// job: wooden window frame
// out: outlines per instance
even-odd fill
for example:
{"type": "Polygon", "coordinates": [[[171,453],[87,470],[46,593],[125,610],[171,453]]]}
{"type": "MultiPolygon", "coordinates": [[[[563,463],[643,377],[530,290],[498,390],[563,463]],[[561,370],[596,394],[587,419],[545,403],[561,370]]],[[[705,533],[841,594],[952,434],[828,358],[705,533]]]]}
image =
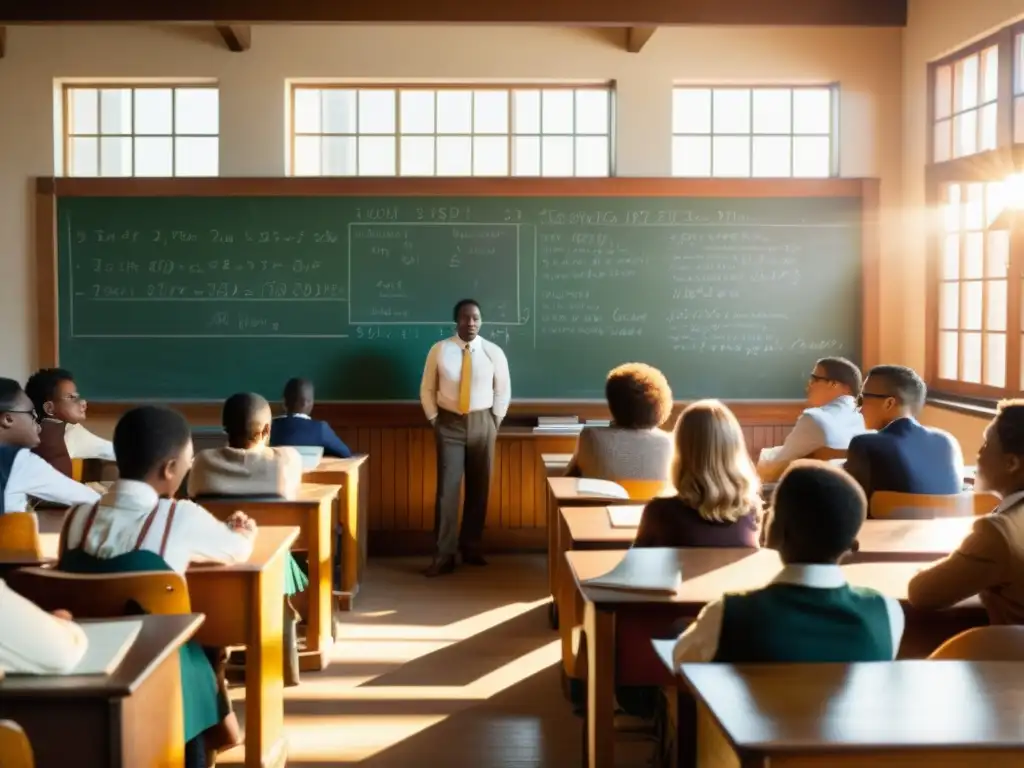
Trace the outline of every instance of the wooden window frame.
{"type": "MultiPolygon", "coordinates": [[[[517,137],[567,136],[573,140],[588,136],[604,136],[608,142],[608,176],[595,178],[606,178],[615,176],[615,83],[610,81],[601,83],[452,83],[330,82],[326,83],[289,81],[288,152],[288,176],[300,178],[368,178],[358,174],[358,153],[356,173],[337,176],[325,174],[298,176],[295,172],[296,138],[300,136],[386,136],[395,138],[395,178],[445,178],[437,173],[426,175],[402,175],[401,170],[401,139],[405,136],[442,137],[453,136],[478,137],[507,137],[507,175],[477,175],[472,173],[458,178],[501,178],[520,177],[514,174],[514,144],[517,137]],[[508,96],[508,129],[506,133],[438,133],[436,129],[437,118],[435,101],[435,132],[427,134],[403,134],[401,123],[401,92],[414,90],[438,92],[447,91],[506,91],[508,96]],[[295,106],[296,93],[301,90],[325,91],[330,90],[393,90],[395,97],[395,129],[393,133],[381,134],[363,134],[357,129],[351,133],[296,133],[295,106]],[[609,96],[607,133],[601,134],[580,134],[575,131],[575,104],[573,133],[567,134],[554,134],[541,131],[536,134],[517,133],[514,129],[514,90],[540,91],[574,91],[595,90],[607,92],[609,96]]],[[[520,176],[524,178],[588,178],[575,174],[576,160],[574,151],[573,164],[574,175],[561,177],[520,176]]],[[[435,144],[435,172],[436,168],[436,148],[435,144]]]]}

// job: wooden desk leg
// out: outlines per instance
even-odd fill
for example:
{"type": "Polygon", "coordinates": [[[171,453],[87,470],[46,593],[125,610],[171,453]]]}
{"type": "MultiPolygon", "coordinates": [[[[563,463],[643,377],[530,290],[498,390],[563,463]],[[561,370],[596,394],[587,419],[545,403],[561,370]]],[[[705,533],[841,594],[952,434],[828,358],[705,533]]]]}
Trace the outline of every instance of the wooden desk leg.
{"type": "Polygon", "coordinates": [[[587,768],[614,768],[615,646],[615,616],[613,612],[596,610],[594,604],[588,601],[585,606],[585,631],[587,639],[588,664],[587,681],[587,721],[586,726],[587,768]]]}
{"type": "Polygon", "coordinates": [[[328,666],[328,654],[333,641],[332,586],[332,557],[331,530],[336,511],[332,502],[329,514],[324,514],[320,508],[311,511],[306,526],[308,533],[308,561],[309,573],[308,600],[309,610],[306,631],[306,648],[300,655],[300,671],[320,671],[328,666]]]}
{"type": "Polygon", "coordinates": [[[558,503],[549,487],[547,509],[547,538],[548,574],[549,590],[552,600],[549,610],[549,621],[552,629],[558,629],[559,624],[558,609],[555,597],[557,592],[557,578],[558,526],[558,503]]]}
{"type": "Polygon", "coordinates": [[[359,589],[359,573],[361,560],[360,543],[366,532],[361,526],[360,515],[359,482],[358,471],[345,473],[339,500],[339,522],[342,528],[341,556],[342,572],[338,604],[339,610],[346,611],[352,610],[354,599],[359,589]]]}
{"type": "Polygon", "coordinates": [[[276,557],[265,566],[258,579],[253,580],[249,600],[251,606],[245,677],[246,722],[245,727],[245,768],[265,768],[282,765],[287,752],[283,731],[283,611],[284,557],[276,557]]]}

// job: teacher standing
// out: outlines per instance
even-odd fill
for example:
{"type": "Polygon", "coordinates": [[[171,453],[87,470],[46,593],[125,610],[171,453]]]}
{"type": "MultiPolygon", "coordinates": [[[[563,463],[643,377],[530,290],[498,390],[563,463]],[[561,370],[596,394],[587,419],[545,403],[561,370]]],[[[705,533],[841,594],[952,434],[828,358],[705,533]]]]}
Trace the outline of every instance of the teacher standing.
{"type": "Polygon", "coordinates": [[[456,335],[435,344],[427,355],[421,387],[421,401],[424,412],[434,429],[437,452],[437,487],[435,505],[436,550],[434,560],[424,573],[430,578],[454,572],[456,554],[460,550],[464,564],[483,566],[487,564],[481,553],[481,541],[486,515],[495,443],[498,429],[508,410],[511,394],[510,375],[506,356],[499,346],[479,336],[482,321],[480,306],[474,299],[463,299],[454,306],[456,335]],[[459,491],[464,476],[466,481],[461,529],[457,534],[459,491]]]}

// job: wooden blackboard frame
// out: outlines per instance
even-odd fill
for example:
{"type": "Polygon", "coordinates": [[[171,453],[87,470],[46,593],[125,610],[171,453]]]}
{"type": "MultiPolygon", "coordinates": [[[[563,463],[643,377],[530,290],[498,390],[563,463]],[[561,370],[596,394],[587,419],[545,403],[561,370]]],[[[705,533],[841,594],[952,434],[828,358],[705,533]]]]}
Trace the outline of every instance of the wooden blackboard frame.
{"type": "MultiPolygon", "coordinates": [[[[62,197],[83,197],[378,196],[458,196],[703,197],[785,198],[792,197],[859,197],[862,202],[862,365],[866,368],[879,363],[879,278],[880,274],[879,187],[878,179],[695,179],[622,177],[602,178],[362,178],[355,177],[277,178],[74,178],[40,177],[36,179],[35,244],[37,271],[37,336],[38,364],[43,367],[59,365],[57,202],[62,197]]],[[[420,423],[419,403],[337,403],[328,405],[331,419],[353,424],[401,426],[420,423]]],[[[799,413],[799,401],[745,401],[730,404],[745,424],[770,423],[799,413]]],[[[512,414],[575,413],[582,417],[600,418],[607,413],[604,404],[556,401],[513,403],[512,414]]],[[[219,404],[182,403],[185,412],[199,421],[217,420],[219,404]]],[[[130,407],[130,403],[93,403],[93,413],[113,416],[130,407]]]]}

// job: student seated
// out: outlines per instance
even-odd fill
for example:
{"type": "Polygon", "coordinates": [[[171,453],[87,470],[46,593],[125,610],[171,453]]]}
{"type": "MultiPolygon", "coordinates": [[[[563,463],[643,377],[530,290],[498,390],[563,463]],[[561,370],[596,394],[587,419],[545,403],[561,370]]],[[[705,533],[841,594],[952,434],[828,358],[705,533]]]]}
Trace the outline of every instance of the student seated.
{"type": "MultiPolygon", "coordinates": [[[[255,523],[239,511],[224,524],[193,502],[173,499],[193,460],[190,426],[180,414],[164,407],[146,406],[125,412],[115,428],[114,441],[120,478],[99,502],[80,506],[68,512],[60,539],[58,568],[76,573],[113,573],[172,570],[183,574],[190,563],[243,563],[251,554],[256,531],[255,523]]],[[[240,731],[224,686],[222,663],[217,674],[211,665],[211,657],[221,663],[224,654],[216,649],[203,649],[192,641],[181,649],[181,668],[185,715],[186,761],[191,765],[206,765],[207,753],[239,743],[240,731]]]]}
{"type": "Polygon", "coordinates": [[[31,401],[16,380],[0,377],[0,514],[6,512],[29,511],[29,497],[69,506],[82,503],[92,503],[99,499],[99,494],[58,471],[30,450],[38,445],[40,428],[31,401]]]}
{"type": "Polygon", "coordinates": [[[71,620],[71,616],[63,611],[48,613],[9,588],[4,581],[0,579],[0,673],[29,674],[67,674],[77,666],[84,656],[88,646],[88,640],[81,628],[71,620]]]}
{"type": "Polygon", "coordinates": [[[761,479],[765,482],[775,482],[791,462],[811,456],[814,452],[825,448],[846,450],[852,438],[865,431],[864,421],[858,409],[857,400],[862,388],[862,375],[856,365],[844,358],[832,357],[818,360],[809,377],[806,387],[808,405],[781,446],[762,450],[757,467],[761,479]]]}
{"type": "Polygon", "coordinates": [[[896,657],[904,627],[904,616],[898,601],[869,589],[849,587],[838,563],[853,544],[866,515],[866,500],[860,488],[842,470],[820,462],[798,461],[784,473],[775,492],[767,530],[767,546],[778,551],[784,567],[768,586],[745,593],[729,594],[706,605],[698,617],[675,642],[674,663],[714,661],[728,663],[889,661],[896,657]]]}
{"type": "Polygon", "coordinates": [[[314,386],[311,381],[293,377],[286,384],[282,395],[287,415],[272,419],[269,446],[290,446],[301,447],[308,446],[323,447],[325,457],[350,458],[352,453],[345,443],[341,441],[328,423],[324,421],[311,419],[311,415],[314,405],[314,386]]]}
{"type": "Polygon", "coordinates": [[[574,455],[566,471],[568,476],[609,479],[667,480],[673,442],[669,435],[659,428],[670,416],[673,402],[670,386],[661,371],[643,363],[629,363],[616,367],[607,376],[605,392],[612,419],[608,427],[585,426],[579,436],[574,455]]]}
{"type": "Polygon", "coordinates": [[[936,609],[950,607],[973,595],[979,595],[992,624],[1024,624],[1024,476],[1024,400],[1010,400],[1000,404],[996,417],[985,429],[984,440],[977,457],[976,490],[996,492],[1002,499],[994,511],[974,522],[972,531],[952,554],[916,574],[908,585],[908,600],[915,608],[936,609]]]}
{"type": "Polygon", "coordinates": [[[39,370],[28,379],[25,390],[41,420],[40,442],[34,451],[67,476],[72,477],[72,460],[93,458],[111,461],[115,460],[113,444],[91,433],[83,424],[86,418],[87,402],[78,392],[71,372],[57,368],[39,370]]]}
{"type": "Polygon", "coordinates": [[[677,419],[673,435],[675,450],[669,478],[676,489],[676,496],[653,499],[645,506],[633,546],[678,548],[710,546],[757,548],[761,505],[760,482],[748,453],[741,427],[732,412],[718,400],[704,400],[690,404],[677,419]]]}
{"type": "Polygon", "coordinates": [[[924,405],[927,391],[925,383],[912,369],[903,366],[886,365],[873,367],[864,383],[859,402],[866,427],[877,431],[856,436],[849,442],[845,470],[858,481],[868,498],[877,490],[916,494],[957,494],[963,489],[963,457],[959,443],[948,432],[922,426],[916,419],[924,405]]]}

